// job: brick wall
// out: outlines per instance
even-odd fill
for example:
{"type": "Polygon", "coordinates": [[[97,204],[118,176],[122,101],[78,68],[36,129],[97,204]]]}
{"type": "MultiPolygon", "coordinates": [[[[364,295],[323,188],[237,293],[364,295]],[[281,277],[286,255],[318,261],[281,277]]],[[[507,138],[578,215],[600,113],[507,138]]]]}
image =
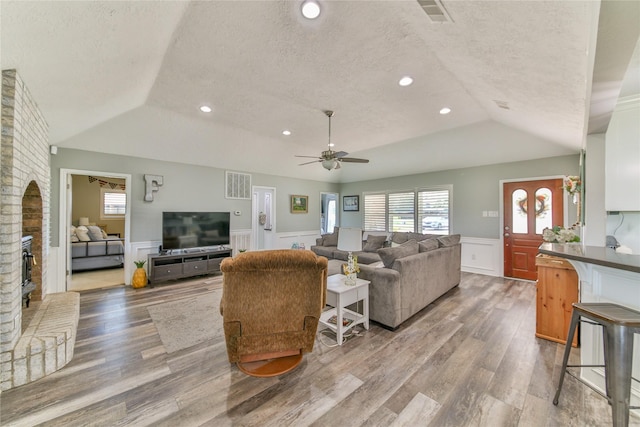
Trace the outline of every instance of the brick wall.
{"type": "Polygon", "coordinates": [[[22,321],[21,268],[21,238],[24,232],[32,233],[37,241],[33,253],[38,264],[34,280],[38,287],[34,297],[40,299],[47,295],[46,283],[48,250],[50,239],[50,162],[48,138],[48,126],[27,88],[15,70],[2,70],[2,111],[1,116],[2,132],[0,158],[0,390],[10,388],[13,383],[13,351],[21,335],[22,321]],[[23,215],[23,204],[28,208],[23,215]]]}

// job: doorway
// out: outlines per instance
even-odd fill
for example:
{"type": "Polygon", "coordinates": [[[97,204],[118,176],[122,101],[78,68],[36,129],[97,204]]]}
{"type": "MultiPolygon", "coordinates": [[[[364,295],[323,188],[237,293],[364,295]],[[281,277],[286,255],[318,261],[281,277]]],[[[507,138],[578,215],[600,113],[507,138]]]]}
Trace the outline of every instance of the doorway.
{"type": "MultiPolygon", "coordinates": [[[[126,196],[127,205],[124,217],[123,235],[119,233],[123,239],[124,249],[124,267],[113,270],[93,270],[92,274],[87,276],[79,285],[82,290],[107,286],[117,283],[127,284],[133,270],[130,251],[130,223],[131,201],[131,175],[112,172],[68,169],[60,169],[60,204],[59,227],[59,246],[62,254],[58,259],[58,278],[56,282],[60,284],[55,292],[62,292],[74,290],[72,266],[71,232],[71,225],[79,218],[73,218],[73,177],[81,176],[89,181],[97,177],[106,182],[109,187],[113,183],[108,180],[124,180],[124,192],[126,196]],[[104,280],[99,278],[104,275],[104,280]]],[[[105,227],[97,216],[95,219],[90,218],[89,220],[105,227]]],[[[97,185],[101,187],[103,183],[98,180],[97,185]]]]}
{"type": "Polygon", "coordinates": [[[275,216],[276,208],[276,189],[272,187],[266,187],[254,186],[252,196],[252,239],[251,250],[259,250],[270,249],[274,247],[275,226],[276,222],[275,216]]]}
{"type": "Polygon", "coordinates": [[[545,228],[563,224],[564,215],[563,196],[563,182],[562,178],[503,183],[503,206],[504,210],[503,224],[504,276],[529,280],[536,280],[537,276],[535,261],[539,246],[543,242],[542,233],[545,228]]]}
{"type": "Polygon", "coordinates": [[[321,201],[320,224],[320,234],[328,234],[333,232],[335,226],[339,226],[338,215],[338,207],[339,193],[331,193],[321,192],[321,201]]]}

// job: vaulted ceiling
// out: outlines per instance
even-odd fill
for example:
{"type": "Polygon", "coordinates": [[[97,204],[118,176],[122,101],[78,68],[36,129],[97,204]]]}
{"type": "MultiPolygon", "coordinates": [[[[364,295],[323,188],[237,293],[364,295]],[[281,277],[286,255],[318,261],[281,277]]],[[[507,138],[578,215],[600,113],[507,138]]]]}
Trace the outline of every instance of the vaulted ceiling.
{"type": "MultiPolygon", "coordinates": [[[[336,182],[343,182],[576,153],[582,148],[593,111],[597,109],[601,132],[617,99],[640,32],[640,2],[610,1],[438,1],[450,20],[434,23],[417,1],[320,1],[322,15],[313,21],[300,16],[300,1],[49,1],[1,1],[1,69],[16,69],[37,101],[49,125],[51,145],[238,170],[336,182]],[[370,160],[370,164],[344,164],[340,170],[326,171],[318,164],[297,166],[306,160],[293,155],[317,155],[328,146],[328,122],[323,110],[334,110],[331,139],[336,148],[370,160]],[[412,76],[415,83],[404,88],[397,83],[404,75],[412,76]],[[213,107],[210,114],[198,110],[204,103],[213,107]],[[445,105],[453,110],[447,116],[438,113],[445,105]]],[[[628,90],[638,92],[633,82],[628,90]]]]}

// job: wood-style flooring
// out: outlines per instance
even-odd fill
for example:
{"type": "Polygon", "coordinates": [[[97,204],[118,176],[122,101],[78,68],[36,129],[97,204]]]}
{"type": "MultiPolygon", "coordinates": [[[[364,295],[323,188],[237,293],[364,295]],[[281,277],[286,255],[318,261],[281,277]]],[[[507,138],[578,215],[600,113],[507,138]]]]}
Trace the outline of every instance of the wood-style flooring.
{"type": "MultiPolygon", "coordinates": [[[[246,376],[227,360],[224,342],[213,340],[167,355],[146,306],[201,294],[220,285],[220,280],[195,280],[135,290],[123,287],[81,293],[81,313],[74,360],[60,371],[31,384],[0,393],[0,426],[99,426],[144,425],[165,426],[279,426],[284,425],[403,426],[610,426],[610,409],[605,400],[572,378],[567,376],[558,407],[552,405],[564,346],[535,337],[535,284],[528,282],[464,273],[462,283],[393,332],[375,325],[340,346],[332,346],[330,337],[319,333],[315,348],[295,371],[277,378],[262,379],[246,376]]],[[[578,349],[571,356],[578,361],[578,349]]]]}

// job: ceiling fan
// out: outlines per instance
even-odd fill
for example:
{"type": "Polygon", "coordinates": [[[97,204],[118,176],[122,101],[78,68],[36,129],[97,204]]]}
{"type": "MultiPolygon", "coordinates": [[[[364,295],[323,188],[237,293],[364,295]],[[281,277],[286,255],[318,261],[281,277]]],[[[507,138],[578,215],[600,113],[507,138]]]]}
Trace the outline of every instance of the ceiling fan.
{"type": "Polygon", "coordinates": [[[312,161],[300,164],[301,165],[305,165],[313,163],[320,162],[324,168],[328,170],[337,169],[341,167],[341,162],[362,163],[368,163],[369,159],[365,159],[346,157],[349,153],[342,151],[335,151],[330,148],[332,147],[331,140],[331,118],[335,112],[328,110],[325,113],[329,119],[329,131],[328,150],[322,152],[320,156],[303,156],[297,155],[294,157],[299,157],[316,158],[317,160],[312,161]]]}

